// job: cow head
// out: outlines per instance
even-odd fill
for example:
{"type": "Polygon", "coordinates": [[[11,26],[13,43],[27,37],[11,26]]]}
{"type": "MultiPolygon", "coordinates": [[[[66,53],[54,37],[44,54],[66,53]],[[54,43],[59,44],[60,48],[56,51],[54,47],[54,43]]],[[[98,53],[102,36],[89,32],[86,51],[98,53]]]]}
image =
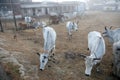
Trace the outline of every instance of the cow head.
{"type": "Polygon", "coordinates": [[[102,33],[104,37],[110,37],[108,36],[112,34],[110,32],[112,27],[112,26],[109,28],[108,29],[105,25],[105,31],[102,33]]]}
{"type": "Polygon", "coordinates": [[[86,65],[85,74],[86,76],[90,76],[91,75],[91,71],[93,67],[96,63],[96,60],[99,60],[100,62],[101,58],[92,58],[89,56],[83,55],[85,54],[80,54],[80,57],[83,57],[85,60],[85,67],[86,65]]]}
{"type": "Polygon", "coordinates": [[[77,24],[73,22],[74,30],[77,31],[78,29],[78,25],[77,24]]]}
{"type": "Polygon", "coordinates": [[[91,75],[91,71],[93,67],[96,63],[95,62],[96,60],[100,60],[100,58],[91,58],[90,56],[86,56],[85,61],[85,67],[86,65],[85,74],[86,76],[90,76],[91,75]]]}
{"type": "Polygon", "coordinates": [[[40,24],[40,26],[44,27],[43,28],[47,26],[46,22],[42,21],[40,24]]]}
{"type": "Polygon", "coordinates": [[[112,26],[109,28],[105,27],[105,31],[101,34],[103,34],[103,37],[108,37],[110,42],[113,42],[112,33],[112,29],[111,31],[112,26]]]}
{"type": "Polygon", "coordinates": [[[93,63],[93,58],[90,58],[88,55],[85,59],[85,67],[86,65],[85,74],[86,76],[90,76],[91,75],[91,71],[94,64],[93,63]]]}
{"type": "Polygon", "coordinates": [[[48,61],[48,58],[49,54],[45,53],[41,54],[37,53],[39,55],[40,59],[40,69],[41,71],[44,70],[45,67],[48,61]]]}

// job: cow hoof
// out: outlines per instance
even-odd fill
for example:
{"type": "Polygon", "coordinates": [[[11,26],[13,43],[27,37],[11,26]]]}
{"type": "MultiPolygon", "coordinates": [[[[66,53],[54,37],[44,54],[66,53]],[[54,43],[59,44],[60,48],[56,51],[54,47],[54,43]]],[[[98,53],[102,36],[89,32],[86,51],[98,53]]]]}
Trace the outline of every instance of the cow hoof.
{"type": "Polygon", "coordinates": [[[55,63],[57,62],[53,61],[51,62],[55,63]]]}
{"type": "Polygon", "coordinates": [[[86,74],[84,75],[89,77],[91,75],[88,74],[86,74]]]}
{"type": "Polygon", "coordinates": [[[51,67],[49,64],[48,67],[51,67]]]}
{"type": "Polygon", "coordinates": [[[51,59],[48,59],[48,61],[51,61],[51,59]]]}
{"type": "Polygon", "coordinates": [[[104,72],[102,70],[98,70],[96,71],[98,74],[102,74],[104,72]]]}

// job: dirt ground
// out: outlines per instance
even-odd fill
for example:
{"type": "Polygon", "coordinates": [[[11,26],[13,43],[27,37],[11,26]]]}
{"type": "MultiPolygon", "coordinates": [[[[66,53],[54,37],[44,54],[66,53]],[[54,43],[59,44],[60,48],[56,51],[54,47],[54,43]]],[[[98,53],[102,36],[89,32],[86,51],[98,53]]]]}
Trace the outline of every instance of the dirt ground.
{"type": "MultiPolygon", "coordinates": [[[[87,36],[90,31],[98,31],[102,33],[104,31],[104,27],[107,26],[109,27],[112,26],[114,27],[111,29],[119,28],[120,22],[120,13],[118,12],[100,12],[96,11],[92,12],[91,11],[87,11],[84,16],[83,15],[80,19],[78,16],[77,20],[79,20],[79,27],[78,31],[74,32],[73,33],[72,40],[70,41],[68,40],[67,35],[66,26],[65,28],[66,22],[58,24],[59,25],[49,25],[54,28],[57,34],[56,47],[56,52],[55,54],[56,62],[54,63],[50,61],[48,63],[44,71],[40,71],[39,68],[39,57],[35,54],[38,52],[42,53],[43,51],[43,42],[42,29],[35,31],[32,29],[20,31],[17,32],[17,41],[13,39],[14,31],[12,30],[8,30],[10,29],[14,26],[13,25],[12,21],[5,24],[6,25],[5,30],[6,28],[5,33],[0,33],[0,38],[5,39],[6,41],[4,45],[0,45],[0,47],[7,49],[9,51],[13,51],[22,52],[22,54],[16,54],[18,61],[22,64],[23,64],[26,69],[25,73],[26,77],[23,79],[28,80],[107,80],[107,76],[109,76],[112,70],[111,66],[112,62],[112,56],[113,58],[112,51],[112,46],[109,42],[107,38],[104,38],[106,43],[106,52],[105,56],[104,56],[100,66],[102,71],[101,73],[97,73],[94,66],[92,71],[92,75],[90,77],[86,77],[84,73],[85,72],[85,68],[84,59],[79,56],[80,53],[88,55],[91,53],[87,50],[87,36]]],[[[77,19],[73,19],[74,22],[77,19]]]]}

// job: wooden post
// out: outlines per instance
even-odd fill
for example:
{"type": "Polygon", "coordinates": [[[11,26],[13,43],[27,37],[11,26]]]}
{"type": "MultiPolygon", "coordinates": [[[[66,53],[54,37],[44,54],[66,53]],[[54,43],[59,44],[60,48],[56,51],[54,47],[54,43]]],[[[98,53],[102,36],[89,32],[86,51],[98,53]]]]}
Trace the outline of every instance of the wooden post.
{"type": "Polygon", "coordinates": [[[1,32],[4,32],[1,20],[1,17],[0,19],[0,24],[1,32]]]}
{"type": "Polygon", "coordinates": [[[11,8],[13,12],[13,17],[15,28],[16,32],[17,30],[17,25],[15,15],[15,11],[13,7],[13,2],[14,1],[10,0],[11,6],[11,8]]]}

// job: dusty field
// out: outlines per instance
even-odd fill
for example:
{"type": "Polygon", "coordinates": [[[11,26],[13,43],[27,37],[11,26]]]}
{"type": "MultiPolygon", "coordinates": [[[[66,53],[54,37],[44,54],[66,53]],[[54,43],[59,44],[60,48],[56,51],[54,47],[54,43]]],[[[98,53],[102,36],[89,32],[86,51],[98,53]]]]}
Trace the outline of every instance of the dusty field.
{"type": "Polygon", "coordinates": [[[107,38],[105,38],[106,46],[106,53],[101,63],[101,67],[102,71],[101,73],[97,73],[94,67],[92,73],[93,74],[89,77],[86,77],[84,74],[85,68],[84,59],[83,59],[78,55],[81,53],[88,55],[89,55],[89,51],[87,49],[87,34],[91,31],[98,31],[102,33],[104,31],[104,27],[107,26],[114,26],[112,29],[118,28],[120,24],[120,13],[116,12],[86,12],[86,13],[80,20],[78,17],[79,23],[79,29],[77,32],[73,32],[72,40],[70,42],[67,38],[67,33],[65,25],[66,21],[65,23],[61,23],[58,25],[51,25],[55,30],[57,34],[56,47],[56,52],[55,57],[57,61],[54,63],[49,61],[44,71],[40,71],[39,68],[39,58],[36,54],[36,52],[42,52],[43,46],[42,30],[40,29],[35,32],[32,30],[26,30],[17,32],[18,39],[17,41],[13,39],[13,31],[8,30],[12,25],[13,27],[12,23],[7,23],[6,26],[8,25],[9,27],[5,28],[7,29],[5,33],[0,33],[0,38],[4,39],[6,40],[5,45],[0,45],[0,47],[4,48],[9,51],[13,51],[22,52],[22,54],[16,54],[18,61],[22,64],[23,64],[26,69],[25,74],[26,72],[25,80],[106,80],[106,77],[111,74],[109,73],[113,70],[111,69],[112,57],[112,45],[109,43],[107,38]]]}

